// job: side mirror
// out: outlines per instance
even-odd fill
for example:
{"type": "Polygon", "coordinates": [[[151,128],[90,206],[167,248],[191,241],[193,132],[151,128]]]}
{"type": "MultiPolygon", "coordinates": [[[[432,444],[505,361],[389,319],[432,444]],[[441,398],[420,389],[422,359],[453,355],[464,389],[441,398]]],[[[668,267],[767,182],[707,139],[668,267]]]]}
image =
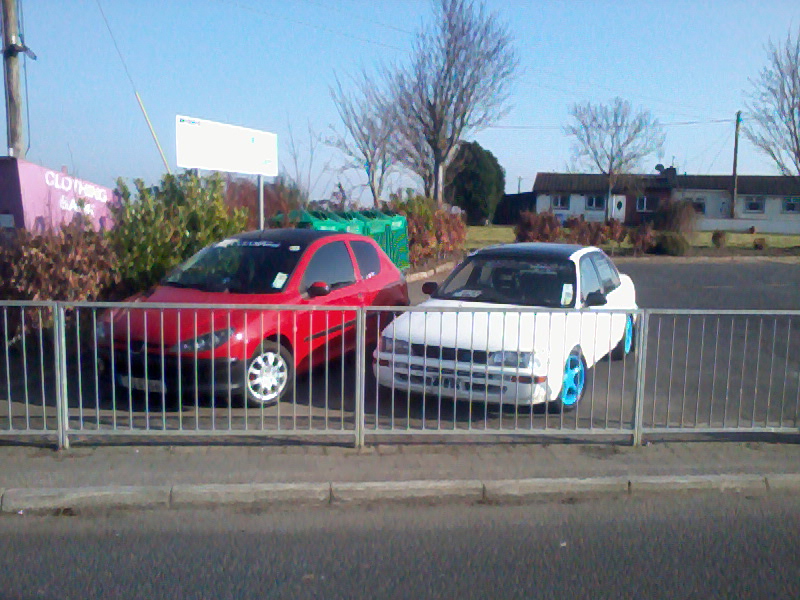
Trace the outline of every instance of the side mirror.
{"type": "Polygon", "coordinates": [[[604,306],[607,304],[607,300],[603,292],[599,291],[593,291],[588,294],[585,301],[585,307],[595,307],[604,306]]]}
{"type": "Polygon", "coordinates": [[[431,295],[436,292],[438,288],[438,283],[431,281],[429,281],[422,284],[422,292],[427,295],[431,295]]]}
{"type": "Polygon", "coordinates": [[[330,286],[327,282],[318,281],[313,283],[309,286],[308,291],[309,296],[314,297],[326,296],[326,295],[330,294],[331,290],[330,286]]]}

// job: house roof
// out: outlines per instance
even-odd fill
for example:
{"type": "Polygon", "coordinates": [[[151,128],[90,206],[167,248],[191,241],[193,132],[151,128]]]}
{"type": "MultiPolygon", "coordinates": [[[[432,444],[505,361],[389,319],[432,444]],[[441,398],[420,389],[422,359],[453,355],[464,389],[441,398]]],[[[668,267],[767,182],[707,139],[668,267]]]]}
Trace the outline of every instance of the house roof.
{"type": "MultiPolygon", "coordinates": [[[[591,193],[606,194],[608,190],[608,177],[603,174],[557,173],[538,173],[534,183],[533,191],[537,193],[591,193]]],[[[642,189],[663,188],[667,187],[668,179],[659,175],[630,174],[618,176],[613,188],[612,193],[623,193],[627,190],[634,189],[642,189]]]]}
{"type": "MultiPolygon", "coordinates": [[[[620,176],[614,186],[613,193],[622,193],[631,189],[659,189],[732,190],[732,175],[671,175],[668,168],[663,174],[633,174],[620,176]]],[[[532,191],[542,194],[555,193],[608,193],[608,177],[602,174],[558,173],[545,172],[537,174],[532,191]]],[[[742,195],[800,195],[800,177],[786,176],[740,175],[738,179],[738,193],[742,195]]]]}
{"type": "MultiPolygon", "coordinates": [[[[784,176],[740,175],[738,179],[738,193],[744,195],[800,195],[800,177],[784,176]]],[[[678,175],[676,179],[676,188],[682,189],[705,190],[732,190],[732,175],[678,175]]]]}

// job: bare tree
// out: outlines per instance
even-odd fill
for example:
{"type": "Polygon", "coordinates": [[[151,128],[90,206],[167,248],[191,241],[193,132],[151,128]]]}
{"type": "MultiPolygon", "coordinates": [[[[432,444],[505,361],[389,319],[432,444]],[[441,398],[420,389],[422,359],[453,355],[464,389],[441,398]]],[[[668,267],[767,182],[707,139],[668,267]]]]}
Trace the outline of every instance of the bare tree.
{"type": "Polygon", "coordinates": [[[745,125],[744,132],[747,138],[763,153],[772,159],[782,174],[800,176],[800,27],[794,40],[790,30],[783,45],[770,43],[767,47],[768,63],[762,70],[757,79],[750,79],[751,88],[750,101],[746,106],[750,113],[750,122],[745,125]]]}
{"type": "Polygon", "coordinates": [[[299,200],[302,205],[307,204],[310,199],[311,195],[325,175],[331,176],[331,165],[332,159],[327,160],[315,176],[315,164],[317,157],[317,150],[323,142],[322,137],[315,132],[310,122],[307,122],[307,141],[303,143],[296,140],[291,123],[287,124],[288,130],[288,154],[293,168],[292,172],[284,171],[280,174],[282,185],[293,188],[299,196],[299,200]]]}
{"type": "Polygon", "coordinates": [[[596,169],[608,177],[608,195],[606,203],[606,218],[609,217],[612,190],[618,177],[637,168],[644,157],[660,151],[664,145],[665,135],[662,127],[649,111],[640,110],[634,113],[630,103],[617,96],[610,106],[601,104],[594,105],[588,102],[584,104],[575,104],[569,112],[574,121],[564,128],[565,133],[575,138],[573,149],[577,162],[591,169],[596,169]]]}
{"type": "Polygon", "coordinates": [[[445,170],[456,153],[460,139],[497,121],[505,112],[511,84],[518,62],[511,34],[496,14],[487,12],[483,3],[475,0],[435,0],[432,24],[420,32],[415,40],[409,64],[396,69],[390,78],[392,102],[399,112],[398,125],[401,135],[399,157],[422,178],[427,188],[429,184],[439,205],[443,203],[445,170]]]}
{"type": "Polygon", "coordinates": [[[395,131],[392,107],[377,85],[364,71],[358,77],[353,79],[354,92],[346,92],[337,76],[335,86],[331,87],[330,92],[344,127],[344,134],[336,133],[330,143],[344,154],[348,162],[346,168],[365,171],[375,207],[380,207],[380,199],[387,176],[392,167],[392,157],[389,149],[395,131]]]}

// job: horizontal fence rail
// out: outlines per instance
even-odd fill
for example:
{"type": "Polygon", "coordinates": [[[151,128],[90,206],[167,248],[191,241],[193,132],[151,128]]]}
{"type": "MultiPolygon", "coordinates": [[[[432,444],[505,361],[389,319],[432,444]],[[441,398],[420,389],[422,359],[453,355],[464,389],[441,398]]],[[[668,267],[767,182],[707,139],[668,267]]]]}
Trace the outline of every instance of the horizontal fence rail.
{"type": "Polygon", "coordinates": [[[368,441],[425,436],[453,437],[510,436],[585,438],[626,437],[639,444],[646,437],[732,433],[798,433],[800,409],[800,311],[583,310],[569,311],[518,307],[454,306],[397,307],[226,305],[59,302],[0,302],[0,437],[20,439],[38,436],[68,447],[71,437],[86,440],[120,437],[185,440],[245,436],[350,439],[359,447],[368,441]]]}

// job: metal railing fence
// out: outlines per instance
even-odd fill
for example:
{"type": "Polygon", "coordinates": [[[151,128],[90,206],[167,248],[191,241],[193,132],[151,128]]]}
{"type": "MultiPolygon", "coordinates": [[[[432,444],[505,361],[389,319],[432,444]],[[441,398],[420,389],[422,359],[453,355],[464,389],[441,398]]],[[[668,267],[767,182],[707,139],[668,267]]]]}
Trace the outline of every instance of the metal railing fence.
{"type": "Polygon", "coordinates": [[[188,440],[247,436],[350,439],[359,447],[370,441],[424,436],[453,437],[517,436],[577,438],[624,437],[639,445],[647,436],[703,436],[724,433],[797,433],[800,422],[800,311],[589,310],[571,311],[500,307],[342,307],[58,302],[0,302],[0,438],[44,437],[66,448],[71,441],[123,437],[188,440]],[[627,349],[623,335],[628,319],[635,326],[627,349]],[[277,400],[272,393],[283,384],[288,391],[277,400]]]}

